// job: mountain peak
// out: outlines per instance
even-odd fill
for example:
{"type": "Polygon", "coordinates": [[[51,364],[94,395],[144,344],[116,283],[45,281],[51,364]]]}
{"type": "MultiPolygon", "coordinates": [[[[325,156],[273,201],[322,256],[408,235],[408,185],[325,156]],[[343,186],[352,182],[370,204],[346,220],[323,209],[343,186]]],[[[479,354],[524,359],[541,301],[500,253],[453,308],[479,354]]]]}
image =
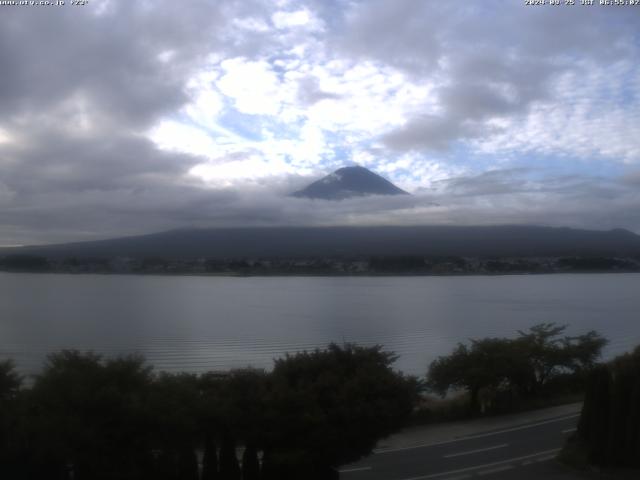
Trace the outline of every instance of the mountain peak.
{"type": "Polygon", "coordinates": [[[350,166],[341,168],[300,190],[293,193],[292,196],[304,198],[331,200],[340,200],[353,197],[372,195],[390,195],[409,194],[379,175],[362,166],[350,166]]]}

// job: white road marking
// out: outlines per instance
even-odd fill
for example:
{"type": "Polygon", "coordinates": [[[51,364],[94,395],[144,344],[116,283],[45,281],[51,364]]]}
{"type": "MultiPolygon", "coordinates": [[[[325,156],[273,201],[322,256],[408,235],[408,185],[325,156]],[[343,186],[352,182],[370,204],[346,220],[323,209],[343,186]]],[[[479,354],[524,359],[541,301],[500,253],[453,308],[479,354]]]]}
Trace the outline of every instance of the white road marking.
{"type": "Polygon", "coordinates": [[[578,429],[574,427],[575,428],[571,428],[563,430],[562,431],[561,433],[565,434],[574,432],[578,429]]]}
{"type": "Polygon", "coordinates": [[[557,449],[547,450],[527,455],[490,463],[468,467],[460,469],[443,472],[422,476],[406,478],[401,480],[424,480],[451,475],[495,467],[500,465],[504,465],[525,460],[536,457],[549,455],[551,454],[555,454],[562,449],[557,449]]]}
{"type": "Polygon", "coordinates": [[[496,467],[491,469],[485,470],[478,472],[478,475],[482,476],[485,475],[496,473],[512,469],[515,467],[512,465],[506,465],[504,466],[496,467]]]}
{"type": "Polygon", "coordinates": [[[510,444],[503,444],[499,445],[478,449],[462,452],[451,454],[445,455],[442,457],[446,458],[450,458],[462,456],[497,449],[504,448],[508,446],[510,444]]]}
{"type": "Polygon", "coordinates": [[[400,451],[416,449],[448,444],[463,441],[486,437],[535,427],[538,426],[558,422],[575,418],[580,416],[580,414],[574,414],[568,416],[542,421],[534,423],[487,433],[466,436],[442,442],[438,442],[412,445],[412,446],[374,450],[374,454],[382,454],[400,451]]]}
{"type": "Polygon", "coordinates": [[[372,469],[372,467],[370,466],[365,466],[363,467],[357,467],[345,469],[342,469],[338,470],[340,474],[341,473],[346,473],[362,471],[367,471],[372,469]]]}
{"type": "Polygon", "coordinates": [[[536,459],[535,462],[539,463],[544,462],[551,460],[555,458],[555,455],[546,455],[548,456],[541,457],[536,459]]]}

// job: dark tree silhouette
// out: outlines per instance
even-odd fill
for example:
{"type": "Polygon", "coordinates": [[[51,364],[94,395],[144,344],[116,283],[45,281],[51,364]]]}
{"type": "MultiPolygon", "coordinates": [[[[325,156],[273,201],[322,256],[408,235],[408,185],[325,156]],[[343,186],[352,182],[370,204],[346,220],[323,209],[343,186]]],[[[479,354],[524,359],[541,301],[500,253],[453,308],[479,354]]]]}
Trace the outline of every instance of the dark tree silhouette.
{"type": "Polygon", "coordinates": [[[256,447],[252,444],[247,444],[243,453],[242,464],[242,480],[260,480],[260,467],[256,447]]]}
{"type": "Polygon", "coordinates": [[[327,349],[288,355],[283,359],[277,360],[272,374],[269,407],[270,434],[267,440],[270,466],[279,470],[283,466],[307,478],[312,478],[313,472],[327,472],[340,465],[354,461],[371,452],[378,440],[401,428],[411,412],[418,394],[418,384],[415,379],[405,377],[393,371],[391,365],[395,359],[395,355],[383,351],[380,346],[365,348],[348,344],[343,346],[332,344],[327,349]]]}
{"type": "Polygon", "coordinates": [[[6,360],[4,361],[0,361],[0,402],[5,402],[15,398],[19,391],[22,384],[22,377],[16,372],[14,363],[10,360],[6,360]]]}
{"type": "Polygon", "coordinates": [[[18,397],[22,383],[22,377],[16,372],[15,366],[11,360],[0,361],[0,464],[8,476],[16,475],[22,466],[17,452],[20,430],[17,420],[19,413],[20,404],[18,402],[18,397]]]}
{"type": "Polygon", "coordinates": [[[64,351],[50,355],[31,387],[21,389],[21,380],[10,362],[0,363],[0,472],[13,480],[50,479],[68,480],[71,474],[75,480],[196,480],[199,476],[196,452],[203,448],[203,480],[278,479],[328,479],[337,477],[336,468],[369,453],[379,439],[402,427],[412,410],[418,393],[418,381],[393,372],[391,365],[395,357],[378,347],[367,348],[331,345],[328,349],[291,355],[277,361],[272,373],[255,370],[236,371],[225,374],[155,374],[142,358],[136,356],[107,359],[90,352],[64,351]],[[236,454],[236,442],[245,447],[242,472],[236,454]],[[264,451],[263,463],[260,469],[257,450],[264,451]],[[221,448],[216,452],[216,439],[221,448]]]}
{"type": "Polygon", "coordinates": [[[241,474],[239,463],[236,454],[236,444],[230,432],[226,432],[223,436],[220,452],[220,480],[240,480],[241,474]]]}
{"type": "Polygon", "coordinates": [[[514,398],[519,397],[529,398],[537,396],[549,389],[550,382],[562,375],[571,375],[579,383],[584,381],[584,376],[593,366],[607,341],[594,331],[576,337],[560,336],[566,327],[548,323],[532,326],[528,332],[519,332],[519,337],[513,339],[505,338],[488,338],[471,340],[470,345],[459,344],[450,355],[440,357],[431,363],[427,375],[427,385],[433,391],[444,396],[451,389],[465,389],[469,395],[469,405],[471,413],[477,413],[485,408],[491,408],[500,394],[507,393],[512,403],[514,398]],[[484,403],[479,399],[483,393],[484,403]]]}
{"type": "Polygon", "coordinates": [[[178,466],[179,476],[181,480],[199,480],[198,463],[196,454],[194,449],[184,446],[180,450],[178,456],[178,466]]]}
{"type": "Polygon", "coordinates": [[[585,399],[577,431],[577,438],[570,440],[574,443],[577,441],[582,443],[589,463],[600,466],[629,467],[640,467],[640,346],[633,353],[620,356],[610,363],[596,368],[589,374],[585,399]]]}
{"type": "Polygon", "coordinates": [[[217,449],[215,441],[211,435],[207,435],[205,438],[203,457],[203,463],[202,480],[217,480],[220,478],[218,472],[218,464],[217,449]]]}
{"type": "Polygon", "coordinates": [[[54,470],[68,467],[73,470],[76,479],[107,479],[122,474],[142,476],[149,437],[144,402],[151,380],[150,370],[139,357],[130,357],[103,362],[99,355],[70,351],[64,351],[50,356],[41,375],[37,376],[28,401],[31,405],[29,419],[30,453],[35,470],[41,463],[54,470]]]}

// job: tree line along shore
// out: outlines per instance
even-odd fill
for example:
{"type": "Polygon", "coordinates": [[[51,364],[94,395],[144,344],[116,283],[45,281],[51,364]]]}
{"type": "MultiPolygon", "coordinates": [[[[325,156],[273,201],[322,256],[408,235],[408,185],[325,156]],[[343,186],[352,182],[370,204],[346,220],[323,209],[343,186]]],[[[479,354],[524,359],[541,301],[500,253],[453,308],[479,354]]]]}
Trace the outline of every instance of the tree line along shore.
{"type": "Polygon", "coordinates": [[[49,257],[34,255],[12,254],[0,256],[0,271],[19,272],[150,274],[233,275],[459,275],[531,274],[608,272],[640,272],[640,257],[593,256],[537,257],[497,257],[419,256],[407,255],[352,257],[346,256],[324,257],[264,258],[241,257],[237,258],[201,258],[189,259],[154,257],[49,257]]]}

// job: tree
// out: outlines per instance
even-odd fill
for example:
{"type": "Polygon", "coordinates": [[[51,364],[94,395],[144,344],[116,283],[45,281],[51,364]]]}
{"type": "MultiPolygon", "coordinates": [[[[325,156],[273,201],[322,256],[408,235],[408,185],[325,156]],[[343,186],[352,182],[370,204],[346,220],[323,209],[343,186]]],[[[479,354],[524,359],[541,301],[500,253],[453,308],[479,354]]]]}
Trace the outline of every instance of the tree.
{"type": "Polygon", "coordinates": [[[241,474],[239,463],[236,454],[236,444],[230,432],[226,432],[223,436],[220,452],[220,479],[225,480],[240,480],[241,474]]]}
{"type": "Polygon", "coordinates": [[[528,360],[528,381],[525,387],[528,394],[535,394],[542,385],[544,385],[558,367],[565,366],[568,362],[567,356],[561,345],[562,340],[557,336],[566,330],[566,326],[559,326],[552,323],[543,323],[531,326],[528,332],[518,331],[520,338],[515,340],[518,349],[528,360]]]}
{"type": "Polygon", "coordinates": [[[10,271],[17,271],[40,272],[49,270],[50,266],[48,260],[44,257],[34,255],[15,254],[11,255],[8,255],[0,259],[0,268],[10,271]]]}
{"type": "Polygon", "coordinates": [[[198,376],[190,373],[180,373],[174,374],[163,372],[154,377],[150,385],[146,406],[149,420],[148,431],[152,438],[150,444],[152,448],[160,453],[160,459],[168,465],[163,469],[175,472],[174,476],[180,480],[194,477],[194,465],[198,462],[194,457],[195,448],[200,444],[200,423],[199,419],[201,394],[198,376]]]}
{"type": "Polygon", "coordinates": [[[188,444],[184,444],[178,453],[178,471],[180,480],[199,480],[198,469],[198,463],[196,454],[193,448],[191,448],[188,444]]]}
{"type": "MultiPolygon", "coordinates": [[[[106,359],[94,353],[69,350],[50,355],[31,388],[19,390],[20,383],[10,363],[0,365],[0,419],[19,419],[19,424],[10,431],[12,440],[19,448],[12,452],[0,451],[3,472],[16,479],[31,478],[67,479],[71,474],[78,480],[136,479],[195,480],[198,476],[196,449],[204,447],[202,479],[250,480],[255,479],[337,479],[336,467],[370,453],[378,440],[403,426],[417,399],[418,382],[393,371],[391,365],[395,357],[378,347],[332,346],[326,349],[292,355],[277,361],[273,373],[255,370],[244,370],[221,374],[154,374],[141,357],[106,359]],[[241,472],[236,453],[236,442],[245,447],[241,472]],[[263,466],[259,468],[257,450],[263,450],[263,466]],[[222,444],[218,455],[215,443],[222,444]]],[[[8,433],[4,420],[0,425],[0,432],[8,433]]]]}
{"type": "Polygon", "coordinates": [[[237,440],[241,445],[245,445],[245,453],[250,454],[261,441],[264,435],[264,412],[266,408],[268,375],[263,370],[247,368],[232,371],[224,374],[206,373],[199,378],[199,385],[201,393],[201,400],[199,418],[200,428],[205,439],[205,478],[223,478],[227,475],[237,476],[235,465],[238,463],[235,457],[235,445],[232,453],[229,447],[229,440],[237,440]],[[216,471],[218,465],[215,453],[215,439],[222,440],[223,445],[220,454],[220,473],[216,471]]]}
{"type": "Polygon", "coordinates": [[[22,377],[16,372],[14,363],[10,360],[0,361],[0,465],[2,465],[3,473],[9,476],[16,475],[22,465],[15,461],[17,437],[19,433],[19,427],[16,421],[16,412],[18,411],[19,405],[17,401],[22,383],[22,377]]]}
{"type": "Polygon", "coordinates": [[[14,363],[10,360],[0,361],[0,402],[4,402],[15,398],[22,384],[22,377],[16,372],[14,363]]]}
{"type": "Polygon", "coordinates": [[[592,330],[583,335],[572,337],[564,337],[562,340],[562,347],[565,357],[565,366],[578,373],[587,371],[595,365],[600,356],[602,349],[607,345],[608,341],[595,331],[592,330]]]}
{"type": "Polygon", "coordinates": [[[256,447],[252,444],[248,444],[245,448],[243,453],[242,466],[242,480],[260,480],[260,467],[256,447]]]}
{"type": "Polygon", "coordinates": [[[37,376],[29,396],[30,410],[30,435],[33,439],[30,450],[34,465],[44,464],[49,471],[71,465],[76,479],[104,479],[125,475],[143,477],[143,469],[148,465],[149,435],[145,401],[151,379],[151,369],[145,365],[142,358],[133,356],[104,361],[99,355],[67,350],[49,356],[42,373],[37,376]]]}
{"type": "Polygon", "coordinates": [[[589,427],[589,442],[591,447],[588,453],[590,461],[599,465],[604,465],[606,461],[608,434],[608,426],[611,409],[611,396],[612,380],[610,370],[605,366],[594,370],[593,379],[592,399],[593,405],[591,409],[591,418],[587,420],[589,427]]]}
{"type": "Polygon", "coordinates": [[[396,357],[379,346],[366,348],[348,344],[341,346],[332,343],[327,349],[288,355],[283,359],[277,360],[271,377],[267,431],[264,448],[269,469],[278,470],[281,477],[313,478],[314,472],[325,472],[324,479],[334,467],[354,461],[371,452],[379,439],[387,436],[403,426],[412,410],[418,395],[418,382],[413,378],[404,376],[394,371],[391,366],[396,357]]]}
{"type": "Polygon", "coordinates": [[[569,336],[559,337],[566,329],[566,325],[560,326],[553,323],[541,323],[530,328],[528,332],[518,331],[520,337],[515,340],[517,348],[527,358],[529,366],[528,384],[524,385],[527,394],[534,395],[546,385],[548,381],[560,372],[567,371],[576,374],[581,374],[589,369],[594,365],[607,341],[595,331],[590,331],[583,335],[573,337],[569,336]]]}
{"type": "Polygon", "coordinates": [[[203,456],[203,463],[202,480],[215,480],[219,479],[218,470],[218,461],[216,444],[214,438],[210,435],[206,435],[205,440],[203,456]]]}
{"type": "Polygon", "coordinates": [[[495,396],[500,389],[519,382],[523,374],[523,362],[513,343],[507,339],[487,338],[488,339],[472,340],[470,348],[460,343],[450,356],[440,357],[431,363],[427,376],[428,380],[427,385],[433,391],[443,396],[451,389],[464,389],[468,391],[470,397],[469,406],[472,414],[482,410],[480,395],[483,390],[487,396],[495,396]]]}
{"type": "Polygon", "coordinates": [[[427,386],[434,392],[444,396],[452,389],[463,389],[469,393],[469,406],[472,413],[480,412],[483,406],[480,397],[483,392],[487,404],[494,403],[499,394],[506,393],[511,400],[515,397],[532,397],[540,394],[550,381],[562,374],[569,374],[582,380],[585,374],[594,364],[606,342],[600,335],[593,331],[577,337],[560,337],[567,327],[551,323],[542,323],[532,327],[526,332],[521,331],[516,339],[498,338],[472,339],[469,346],[460,343],[450,355],[439,357],[430,364],[427,375],[427,386]]]}
{"type": "Polygon", "coordinates": [[[264,428],[264,414],[268,395],[267,391],[268,387],[269,377],[264,370],[247,368],[232,371],[223,377],[208,380],[202,379],[204,391],[203,395],[204,407],[214,429],[217,429],[219,433],[232,432],[236,440],[241,444],[259,444],[263,436],[264,428]]]}
{"type": "Polygon", "coordinates": [[[587,391],[577,431],[577,436],[584,446],[585,452],[590,463],[599,466],[628,467],[640,467],[640,346],[633,353],[620,356],[607,364],[594,368],[588,376],[587,391]]]}

